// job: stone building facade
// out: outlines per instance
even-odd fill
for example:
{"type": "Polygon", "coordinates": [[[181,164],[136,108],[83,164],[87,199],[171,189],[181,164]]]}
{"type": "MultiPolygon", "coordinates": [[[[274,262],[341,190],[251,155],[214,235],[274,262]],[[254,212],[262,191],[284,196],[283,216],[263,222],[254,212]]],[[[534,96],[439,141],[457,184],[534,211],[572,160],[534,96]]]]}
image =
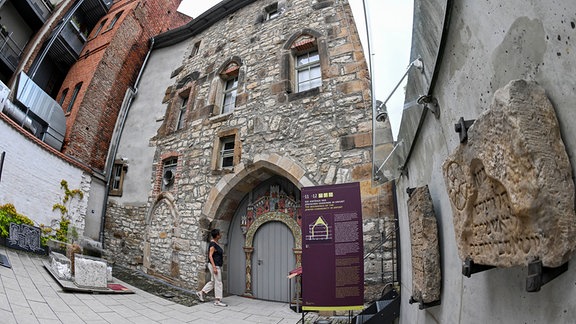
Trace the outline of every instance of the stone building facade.
{"type": "Polygon", "coordinates": [[[143,74],[139,94],[130,108],[116,158],[125,158],[130,165],[122,174],[122,195],[109,198],[106,219],[106,248],[108,256],[119,264],[134,267],[183,287],[197,289],[208,279],[205,264],[209,229],[222,228],[225,251],[225,290],[229,293],[276,300],[287,300],[287,272],[299,265],[301,252],[300,213],[300,188],[309,186],[355,182],[360,182],[363,210],[365,250],[378,249],[368,256],[366,265],[367,299],[374,299],[379,288],[393,279],[394,219],[390,184],[373,188],[371,167],[372,109],[368,69],[349,4],[345,0],[327,1],[284,0],[278,1],[223,1],[187,25],[155,37],[155,47],[143,74]],[[383,238],[389,238],[383,248],[379,247],[383,238]]]}

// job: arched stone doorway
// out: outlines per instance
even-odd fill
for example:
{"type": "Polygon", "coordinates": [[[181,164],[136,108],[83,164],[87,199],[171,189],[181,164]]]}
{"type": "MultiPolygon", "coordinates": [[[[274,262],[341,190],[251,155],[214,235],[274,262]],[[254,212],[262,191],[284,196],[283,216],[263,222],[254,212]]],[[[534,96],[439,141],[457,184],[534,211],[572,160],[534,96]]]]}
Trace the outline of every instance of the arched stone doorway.
{"type": "MultiPolygon", "coordinates": [[[[209,223],[209,227],[218,227],[225,230],[225,258],[224,275],[225,293],[254,296],[252,289],[252,274],[253,262],[252,257],[254,238],[259,225],[255,226],[247,247],[245,243],[247,238],[248,231],[257,218],[268,212],[285,213],[283,223],[279,214],[275,214],[275,218],[269,221],[279,222],[289,229],[291,234],[294,238],[294,247],[291,252],[295,266],[300,264],[301,239],[300,228],[297,224],[299,215],[297,209],[300,205],[300,188],[315,185],[311,180],[306,177],[306,170],[296,161],[288,157],[275,154],[258,154],[248,163],[240,163],[234,167],[234,172],[223,176],[219,182],[212,188],[203,207],[202,216],[209,223]],[[254,209],[255,216],[250,223],[248,215],[248,203],[255,204],[258,199],[265,196],[264,192],[268,191],[268,199],[275,198],[269,193],[274,191],[271,186],[280,184],[278,193],[282,192],[293,199],[293,205],[290,211],[254,209]],[[292,233],[294,228],[298,229],[297,234],[292,233]],[[293,222],[286,219],[293,218],[293,222]],[[244,218],[246,223],[242,224],[244,218]]],[[[283,208],[279,202],[277,207],[286,209],[286,199],[282,200],[283,208]]],[[[286,274],[281,278],[287,283],[286,274]]],[[[267,205],[276,208],[276,203],[267,205]]],[[[268,222],[259,223],[260,227],[268,222]]]]}
{"type": "Polygon", "coordinates": [[[263,299],[287,302],[289,299],[287,273],[301,264],[301,242],[299,189],[284,179],[277,177],[266,182],[248,194],[240,205],[230,226],[229,249],[229,293],[243,295],[263,299]]]}

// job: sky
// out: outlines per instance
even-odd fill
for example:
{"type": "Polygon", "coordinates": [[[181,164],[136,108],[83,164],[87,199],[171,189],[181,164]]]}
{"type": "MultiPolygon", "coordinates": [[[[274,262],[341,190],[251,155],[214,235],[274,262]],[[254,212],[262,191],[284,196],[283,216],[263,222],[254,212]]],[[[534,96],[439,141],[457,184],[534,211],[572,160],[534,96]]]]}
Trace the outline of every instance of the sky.
{"type": "MultiPolygon", "coordinates": [[[[412,24],[413,0],[349,0],[367,59],[370,52],[371,56],[371,73],[373,79],[375,99],[382,101],[391,96],[386,104],[394,137],[396,139],[400,124],[404,99],[404,85],[406,81],[391,95],[395,86],[401,79],[409,64],[412,24]],[[368,31],[367,33],[364,12],[368,13],[368,31]],[[370,44],[370,51],[368,51],[368,39],[370,44]]],[[[178,10],[192,17],[196,17],[221,1],[219,0],[183,0],[178,10]]]]}

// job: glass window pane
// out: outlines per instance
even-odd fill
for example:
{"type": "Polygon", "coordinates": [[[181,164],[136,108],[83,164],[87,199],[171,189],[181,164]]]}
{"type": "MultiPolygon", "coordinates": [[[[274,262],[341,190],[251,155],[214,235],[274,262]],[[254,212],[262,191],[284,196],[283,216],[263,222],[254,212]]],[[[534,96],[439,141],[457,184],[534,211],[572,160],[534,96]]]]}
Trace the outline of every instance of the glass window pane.
{"type": "Polygon", "coordinates": [[[319,66],[314,66],[310,68],[310,78],[313,79],[321,77],[321,70],[319,66]]]}

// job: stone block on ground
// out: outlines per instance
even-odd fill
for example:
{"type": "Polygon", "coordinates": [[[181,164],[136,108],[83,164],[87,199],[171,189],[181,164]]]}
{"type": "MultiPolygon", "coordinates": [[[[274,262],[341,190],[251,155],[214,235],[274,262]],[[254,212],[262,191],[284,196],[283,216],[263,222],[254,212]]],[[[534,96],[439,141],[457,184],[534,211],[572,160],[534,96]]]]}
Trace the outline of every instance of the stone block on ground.
{"type": "Polygon", "coordinates": [[[75,254],[75,260],[74,264],[75,270],[74,281],[77,286],[84,287],[88,287],[107,288],[107,283],[108,266],[106,260],[89,256],[79,254],[75,254]]]}
{"type": "Polygon", "coordinates": [[[71,280],[71,260],[64,255],[60,253],[55,252],[51,252],[49,257],[50,261],[50,267],[54,273],[59,279],[66,280],[71,280]]]}

